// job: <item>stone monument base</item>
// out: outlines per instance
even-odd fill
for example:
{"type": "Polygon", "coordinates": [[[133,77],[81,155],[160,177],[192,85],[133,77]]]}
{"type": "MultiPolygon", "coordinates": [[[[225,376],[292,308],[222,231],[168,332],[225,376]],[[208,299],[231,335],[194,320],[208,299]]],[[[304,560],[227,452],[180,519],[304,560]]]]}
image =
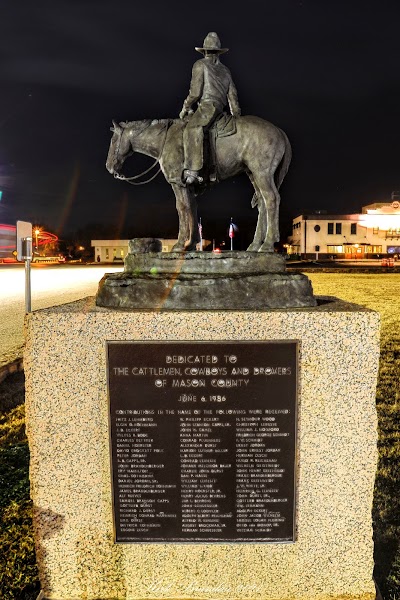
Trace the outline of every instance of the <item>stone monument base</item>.
{"type": "Polygon", "coordinates": [[[316,300],[313,295],[311,283],[306,275],[300,273],[290,274],[285,271],[285,258],[276,254],[249,252],[226,252],[219,254],[207,252],[170,253],[152,252],[130,252],[125,259],[125,272],[105,275],[100,282],[96,300],[98,306],[113,308],[165,310],[218,310],[222,309],[239,310],[256,310],[274,308],[295,308],[316,306],[316,300]]]}
{"type": "Polygon", "coordinates": [[[377,456],[377,426],[375,392],[379,352],[379,317],[377,313],[329,298],[314,308],[265,311],[113,311],[96,306],[92,297],[77,302],[36,311],[27,315],[24,364],[26,376],[26,421],[31,457],[30,474],[36,548],[43,600],[163,600],[181,598],[197,600],[371,600],[376,596],[373,580],[372,500],[377,456]],[[113,521],[106,341],[162,342],[235,341],[297,340],[299,346],[295,531],[294,543],[157,543],[115,544],[113,521]]]}

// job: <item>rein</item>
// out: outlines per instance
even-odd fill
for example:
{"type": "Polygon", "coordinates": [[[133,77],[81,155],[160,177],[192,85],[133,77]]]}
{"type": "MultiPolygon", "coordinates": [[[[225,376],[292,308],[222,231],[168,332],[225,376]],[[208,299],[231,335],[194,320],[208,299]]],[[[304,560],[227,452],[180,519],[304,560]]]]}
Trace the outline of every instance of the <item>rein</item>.
{"type": "MultiPolygon", "coordinates": [[[[137,175],[130,177],[125,177],[124,175],[116,174],[113,176],[116,178],[127,182],[133,185],[143,185],[149,183],[157,177],[161,171],[161,166],[155,174],[145,181],[139,182],[134,181],[150,172],[157,164],[161,158],[164,148],[166,141],[168,130],[170,125],[170,121],[168,120],[165,127],[165,134],[161,149],[159,155],[151,166],[141,173],[137,175]]],[[[123,131],[122,131],[119,142],[116,154],[118,155],[123,131]]],[[[141,134],[147,127],[139,132],[135,137],[141,134]]]]}

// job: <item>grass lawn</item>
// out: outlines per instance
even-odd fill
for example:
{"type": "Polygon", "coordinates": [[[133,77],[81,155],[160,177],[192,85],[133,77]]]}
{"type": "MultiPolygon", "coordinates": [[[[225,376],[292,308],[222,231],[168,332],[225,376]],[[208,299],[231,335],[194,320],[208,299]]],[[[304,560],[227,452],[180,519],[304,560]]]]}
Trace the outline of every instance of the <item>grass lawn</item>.
{"type": "Polygon", "coordinates": [[[373,512],[375,548],[375,576],[384,599],[400,599],[400,274],[308,273],[316,295],[332,295],[368,307],[381,313],[381,352],[377,391],[377,402],[379,437],[379,460],[375,488],[373,512]]]}
{"type": "Polygon", "coordinates": [[[22,372],[11,375],[0,384],[0,573],[0,599],[5,600],[35,600],[39,592],[38,576],[36,567],[31,516],[31,502],[29,498],[29,480],[28,476],[29,454],[25,433],[24,394],[24,377],[22,372]]]}
{"type": "MultiPolygon", "coordinates": [[[[376,481],[373,511],[375,546],[375,576],[385,600],[399,600],[400,596],[400,412],[400,274],[309,273],[316,295],[335,296],[377,310],[381,315],[381,357],[377,393],[377,406],[379,421],[379,462],[376,481]]],[[[34,600],[39,591],[31,526],[31,504],[29,498],[28,464],[29,456],[24,429],[23,374],[17,373],[6,379],[0,386],[0,599],[5,600],[34,600]]]]}

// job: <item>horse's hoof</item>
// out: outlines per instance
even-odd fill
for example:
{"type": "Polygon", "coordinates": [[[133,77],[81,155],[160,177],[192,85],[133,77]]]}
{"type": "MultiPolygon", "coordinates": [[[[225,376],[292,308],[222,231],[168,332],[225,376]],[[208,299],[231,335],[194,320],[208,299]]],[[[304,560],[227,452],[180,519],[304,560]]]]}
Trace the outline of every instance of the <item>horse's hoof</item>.
{"type": "Polygon", "coordinates": [[[253,242],[247,249],[246,251],[249,252],[256,252],[260,250],[260,244],[255,243],[253,242]]]}
{"type": "Polygon", "coordinates": [[[270,253],[274,253],[274,249],[273,245],[272,247],[268,245],[263,244],[259,249],[258,252],[270,253]]]}

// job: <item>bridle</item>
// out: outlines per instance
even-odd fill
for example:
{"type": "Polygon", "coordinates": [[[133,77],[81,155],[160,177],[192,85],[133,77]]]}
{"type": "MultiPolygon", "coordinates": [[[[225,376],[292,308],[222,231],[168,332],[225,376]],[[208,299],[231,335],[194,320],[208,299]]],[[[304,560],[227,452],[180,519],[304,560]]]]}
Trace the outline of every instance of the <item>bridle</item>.
{"type": "MultiPolygon", "coordinates": [[[[167,120],[165,127],[165,134],[164,138],[159,155],[151,166],[144,171],[137,175],[130,177],[126,177],[123,175],[114,172],[114,177],[121,180],[125,181],[133,185],[143,185],[149,183],[157,177],[161,171],[161,166],[155,174],[145,181],[138,182],[133,181],[149,173],[159,162],[161,158],[164,148],[170,123],[170,120],[167,120]]],[[[118,145],[115,153],[116,158],[119,153],[122,136],[125,130],[123,128],[119,136],[118,145]]],[[[136,134],[134,137],[138,137],[142,133],[150,126],[151,122],[149,122],[145,127],[138,132],[136,134]]]]}

